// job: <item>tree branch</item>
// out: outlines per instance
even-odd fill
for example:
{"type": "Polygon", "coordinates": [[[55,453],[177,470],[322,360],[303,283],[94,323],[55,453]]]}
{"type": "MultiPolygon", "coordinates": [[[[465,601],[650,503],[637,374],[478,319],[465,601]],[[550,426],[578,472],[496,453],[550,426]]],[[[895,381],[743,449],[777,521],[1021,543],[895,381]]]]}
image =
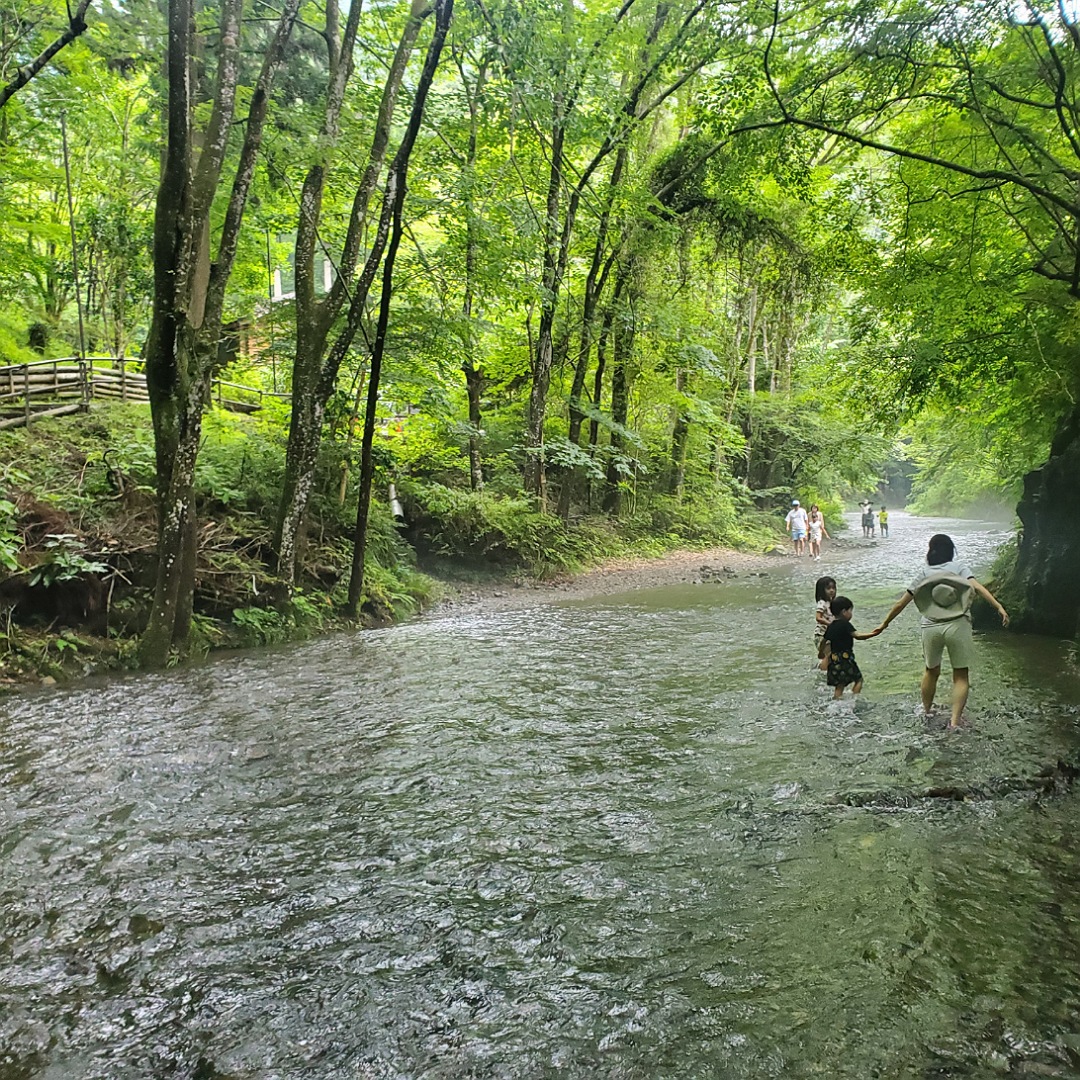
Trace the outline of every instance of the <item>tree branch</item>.
{"type": "Polygon", "coordinates": [[[11,98],[34,78],[52,59],[55,55],[86,31],[88,25],[85,21],[85,15],[93,0],[81,0],[73,13],[68,9],[69,19],[67,28],[33,60],[17,69],[15,78],[0,90],[0,108],[4,107],[11,98]]]}

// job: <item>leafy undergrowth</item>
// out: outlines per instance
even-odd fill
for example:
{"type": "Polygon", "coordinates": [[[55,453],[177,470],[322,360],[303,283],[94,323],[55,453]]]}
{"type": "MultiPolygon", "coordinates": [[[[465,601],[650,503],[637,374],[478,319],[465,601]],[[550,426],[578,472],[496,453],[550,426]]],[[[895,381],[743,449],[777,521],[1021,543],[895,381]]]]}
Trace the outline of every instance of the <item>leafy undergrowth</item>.
{"type": "MultiPolygon", "coordinates": [[[[114,407],[0,432],[0,460],[11,462],[0,474],[0,687],[41,680],[56,681],[135,663],[135,640],[148,616],[156,565],[153,438],[146,406],[114,407]]],[[[348,537],[356,507],[325,500],[315,505],[296,592],[284,602],[279,582],[268,569],[274,494],[280,481],[284,428],[277,422],[213,413],[206,416],[206,437],[196,484],[200,527],[192,647],[196,653],[299,639],[357,623],[341,618],[351,557],[348,537]]],[[[375,513],[371,521],[360,622],[368,626],[404,618],[433,601],[439,585],[416,570],[410,548],[399,537],[388,514],[375,513]]]]}
{"type": "MultiPolygon", "coordinates": [[[[0,461],[14,462],[0,472],[0,685],[42,678],[55,680],[134,663],[136,638],[147,622],[156,566],[155,453],[147,405],[115,405],[79,415],[35,422],[29,429],[0,431],[0,461]]],[[[722,545],[764,551],[776,543],[778,521],[730,498],[694,502],[656,495],[629,503],[618,522],[605,515],[579,517],[568,524],[519,495],[472,492],[405,475],[387,445],[376,481],[380,492],[395,478],[408,524],[394,523],[388,503],[376,497],[370,517],[360,624],[381,624],[405,618],[432,602],[443,590],[439,582],[417,569],[417,559],[453,581],[472,575],[535,579],[565,577],[611,559],[722,545]]],[[[284,642],[355,624],[342,618],[350,564],[356,488],[355,466],[346,474],[351,498],[342,499],[343,448],[330,436],[318,464],[298,587],[290,596],[269,570],[277,493],[281,490],[287,422],[273,407],[253,417],[214,411],[207,413],[196,481],[199,539],[192,640],[193,652],[284,642]]]]}
{"type": "Polygon", "coordinates": [[[438,484],[413,480],[398,485],[405,504],[409,539],[426,563],[455,568],[459,577],[474,573],[514,575],[543,579],[581,572],[609,559],[630,556],[658,557],[672,551],[725,547],[766,552],[777,545],[777,517],[722,502],[707,507],[657,494],[618,521],[603,515],[578,516],[568,525],[554,515],[538,511],[530,500],[451,488],[438,484]]]}

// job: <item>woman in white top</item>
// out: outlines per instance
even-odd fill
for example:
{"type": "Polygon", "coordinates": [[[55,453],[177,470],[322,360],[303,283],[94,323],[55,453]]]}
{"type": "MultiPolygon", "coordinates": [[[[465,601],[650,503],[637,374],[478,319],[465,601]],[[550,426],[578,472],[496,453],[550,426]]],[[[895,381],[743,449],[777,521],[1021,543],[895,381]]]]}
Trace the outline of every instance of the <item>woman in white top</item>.
{"type": "Polygon", "coordinates": [[[921,683],[921,696],[924,715],[931,714],[943,653],[948,652],[953,672],[953,683],[950,728],[958,728],[969,693],[969,670],[974,651],[969,610],[975,592],[997,608],[1005,627],[1010,622],[1007,612],[986,587],[977,581],[966,564],[956,560],[955,544],[947,534],[935,534],[929,541],[926,566],[888,613],[878,629],[882,632],[913,599],[922,613],[921,625],[925,667],[921,683]]]}

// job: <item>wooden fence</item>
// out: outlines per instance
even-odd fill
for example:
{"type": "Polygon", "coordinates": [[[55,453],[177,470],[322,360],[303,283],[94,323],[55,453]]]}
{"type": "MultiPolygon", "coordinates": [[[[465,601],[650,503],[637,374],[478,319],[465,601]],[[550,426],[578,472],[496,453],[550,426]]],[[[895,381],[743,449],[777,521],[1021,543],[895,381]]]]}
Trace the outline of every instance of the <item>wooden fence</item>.
{"type": "MultiPolygon", "coordinates": [[[[28,425],[34,419],[89,410],[91,400],[149,402],[143,361],[111,358],[64,358],[0,367],[0,429],[28,425]]],[[[226,380],[213,379],[210,395],[218,406],[235,412],[252,413],[261,408],[267,398],[288,399],[289,395],[271,393],[226,380]]]]}

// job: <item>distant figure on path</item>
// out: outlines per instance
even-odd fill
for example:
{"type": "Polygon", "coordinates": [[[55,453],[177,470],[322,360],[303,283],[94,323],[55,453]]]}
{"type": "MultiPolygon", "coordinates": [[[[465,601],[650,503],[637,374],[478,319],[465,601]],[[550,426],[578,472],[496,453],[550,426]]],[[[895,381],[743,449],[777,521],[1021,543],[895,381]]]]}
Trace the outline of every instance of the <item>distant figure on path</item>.
{"type": "Polygon", "coordinates": [[[922,614],[921,628],[925,667],[921,682],[922,715],[931,716],[943,653],[948,652],[953,674],[950,729],[959,727],[970,689],[969,673],[974,651],[969,608],[976,592],[998,609],[1004,627],[1010,623],[1007,612],[986,587],[977,581],[966,564],[957,560],[954,543],[947,534],[935,534],[929,541],[925,567],[889,612],[877,630],[883,632],[913,599],[922,614]]]}
{"type": "Polygon", "coordinates": [[[854,640],[867,640],[880,634],[880,627],[868,633],[857,633],[850,622],[853,611],[853,603],[848,597],[838,596],[831,601],[830,607],[834,618],[825,631],[819,653],[820,657],[827,660],[827,683],[834,688],[833,700],[839,700],[846,686],[851,685],[853,695],[858,695],[862,689],[863,677],[854,656],[854,640]]]}
{"type": "Polygon", "coordinates": [[[794,549],[794,554],[801,557],[805,552],[805,545],[808,526],[808,514],[800,505],[799,500],[793,499],[791,509],[785,519],[785,523],[791,535],[794,549]]]}
{"type": "Polygon", "coordinates": [[[879,526],[882,538],[888,538],[888,523],[889,515],[886,508],[883,504],[878,515],[879,526]]]}
{"type": "Polygon", "coordinates": [[[809,515],[808,523],[809,537],[809,554],[812,559],[819,561],[821,553],[821,541],[822,535],[831,539],[827,531],[822,514],[817,504],[812,504],[809,515]]]}
{"type": "Polygon", "coordinates": [[[873,514],[872,505],[867,499],[859,504],[861,509],[861,522],[864,538],[869,538],[872,536],[873,522],[873,514]]]}

